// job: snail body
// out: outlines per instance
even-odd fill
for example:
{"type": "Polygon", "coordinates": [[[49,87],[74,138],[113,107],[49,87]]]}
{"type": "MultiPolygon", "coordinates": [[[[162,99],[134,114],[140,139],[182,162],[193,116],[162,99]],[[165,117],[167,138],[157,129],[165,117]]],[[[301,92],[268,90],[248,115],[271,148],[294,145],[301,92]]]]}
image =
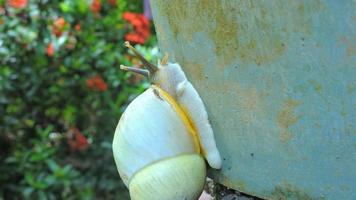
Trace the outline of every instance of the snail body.
{"type": "Polygon", "coordinates": [[[115,132],[113,143],[113,152],[116,165],[121,178],[129,190],[131,198],[135,200],[166,199],[183,199],[192,200],[197,199],[202,192],[206,176],[206,167],[204,157],[212,168],[220,169],[221,165],[220,155],[216,147],[213,134],[204,105],[198,94],[192,85],[186,78],[178,63],[168,63],[168,57],[164,57],[157,67],[147,62],[130,44],[125,44],[141,59],[147,70],[122,66],[121,68],[141,74],[150,78],[153,85],[130,103],[121,117],[115,132]]]}
{"type": "Polygon", "coordinates": [[[213,131],[210,124],[208,120],[208,116],[203,103],[198,93],[193,86],[187,79],[183,71],[178,63],[166,63],[168,64],[158,66],[158,70],[153,78],[152,82],[160,87],[174,98],[182,109],[184,110],[186,115],[189,117],[196,128],[197,133],[199,136],[199,140],[202,147],[202,153],[205,157],[212,168],[219,169],[221,168],[221,160],[219,152],[216,146],[213,131]]]}

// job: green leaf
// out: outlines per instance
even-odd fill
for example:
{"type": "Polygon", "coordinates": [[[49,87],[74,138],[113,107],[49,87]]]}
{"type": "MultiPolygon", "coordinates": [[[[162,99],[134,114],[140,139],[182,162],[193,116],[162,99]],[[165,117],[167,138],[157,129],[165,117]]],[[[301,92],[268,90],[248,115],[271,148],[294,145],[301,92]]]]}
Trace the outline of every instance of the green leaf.
{"type": "Polygon", "coordinates": [[[33,120],[29,119],[25,119],[24,121],[25,125],[29,127],[33,127],[35,123],[33,120]]]}
{"type": "Polygon", "coordinates": [[[49,168],[53,173],[60,169],[60,165],[59,167],[56,162],[54,160],[50,159],[51,160],[46,160],[47,165],[49,168]]]}
{"type": "Polygon", "coordinates": [[[64,110],[63,112],[63,116],[64,120],[70,124],[73,124],[75,122],[76,118],[75,113],[76,115],[76,109],[75,107],[71,105],[67,105],[64,110]]]}
{"type": "Polygon", "coordinates": [[[26,187],[22,192],[24,197],[27,199],[30,197],[34,190],[32,187],[26,187]]]}
{"type": "Polygon", "coordinates": [[[25,179],[28,184],[30,185],[34,185],[34,181],[35,183],[33,175],[29,173],[26,173],[25,175],[25,179]]]}
{"type": "Polygon", "coordinates": [[[70,2],[66,1],[61,3],[60,2],[59,6],[61,10],[65,13],[67,13],[71,11],[72,9],[72,5],[70,5],[70,2]]]}

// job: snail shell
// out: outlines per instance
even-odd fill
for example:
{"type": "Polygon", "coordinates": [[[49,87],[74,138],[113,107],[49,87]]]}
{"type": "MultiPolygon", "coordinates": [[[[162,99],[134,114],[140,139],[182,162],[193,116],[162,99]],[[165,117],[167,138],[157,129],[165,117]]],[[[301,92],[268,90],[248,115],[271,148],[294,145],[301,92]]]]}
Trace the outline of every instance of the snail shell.
{"type": "Polygon", "coordinates": [[[129,188],[131,199],[197,199],[202,191],[205,182],[206,172],[205,162],[203,158],[200,154],[200,147],[196,133],[189,120],[174,100],[168,94],[158,87],[152,86],[130,103],[122,116],[116,129],[113,144],[114,158],[120,175],[124,182],[129,188]]]}

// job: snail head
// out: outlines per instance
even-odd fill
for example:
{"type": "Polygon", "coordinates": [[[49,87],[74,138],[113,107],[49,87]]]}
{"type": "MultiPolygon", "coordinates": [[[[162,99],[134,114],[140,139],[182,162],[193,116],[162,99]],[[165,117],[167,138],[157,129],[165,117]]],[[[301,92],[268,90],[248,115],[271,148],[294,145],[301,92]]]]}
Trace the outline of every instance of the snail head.
{"type": "MultiPolygon", "coordinates": [[[[152,78],[159,69],[159,68],[148,61],[127,41],[125,42],[125,46],[131,50],[135,55],[142,63],[144,67],[144,69],[143,69],[136,67],[130,67],[122,65],[120,65],[120,69],[133,72],[144,76],[149,78],[152,79],[152,78]]],[[[168,63],[168,54],[166,53],[163,58],[161,62],[159,62],[161,66],[162,65],[167,65],[168,63]]]]}

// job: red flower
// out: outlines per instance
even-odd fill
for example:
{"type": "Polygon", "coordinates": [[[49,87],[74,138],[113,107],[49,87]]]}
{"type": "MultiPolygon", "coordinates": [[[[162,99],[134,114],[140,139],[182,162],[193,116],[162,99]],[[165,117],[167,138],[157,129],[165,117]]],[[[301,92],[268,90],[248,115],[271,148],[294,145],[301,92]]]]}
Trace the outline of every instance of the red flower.
{"type": "Polygon", "coordinates": [[[115,7],[116,5],[117,7],[117,0],[107,0],[108,4],[115,7]]]}
{"type": "Polygon", "coordinates": [[[134,30],[134,31],[129,33],[125,35],[125,40],[136,43],[143,44],[147,40],[150,35],[150,25],[149,21],[143,14],[139,14],[130,12],[126,12],[123,14],[123,18],[131,24],[134,30]]]}
{"type": "Polygon", "coordinates": [[[86,137],[80,132],[78,128],[74,127],[72,127],[69,132],[67,139],[67,142],[71,149],[71,150],[76,151],[80,151],[84,150],[88,148],[89,144],[86,137]]]}
{"type": "Polygon", "coordinates": [[[46,54],[50,57],[53,57],[54,53],[54,47],[53,43],[49,43],[46,50],[46,54]]]}
{"type": "Polygon", "coordinates": [[[81,29],[81,25],[80,24],[76,24],[74,28],[75,28],[76,31],[80,31],[81,29]]]}
{"type": "MultiPolygon", "coordinates": [[[[5,14],[5,10],[4,7],[0,6],[0,16],[5,14]]],[[[0,27],[4,22],[4,20],[1,16],[0,19],[0,27]]]]}
{"type": "Polygon", "coordinates": [[[125,35],[125,40],[128,41],[135,43],[142,44],[146,43],[145,42],[145,38],[143,37],[139,34],[135,32],[131,33],[129,33],[125,35]]]}
{"type": "Polygon", "coordinates": [[[101,8],[101,0],[93,0],[90,6],[90,10],[95,14],[98,14],[100,12],[101,8]]]}
{"type": "Polygon", "coordinates": [[[3,6],[0,6],[0,15],[1,15],[5,14],[5,10],[3,6]]]}
{"type": "Polygon", "coordinates": [[[26,7],[28,2],[27,0],[7,0],[7,4],[12,7],[14,8],[21,9],[26,7]]]}
{"type": "Polygon", "coordinates": [[[86,80],[86,84],[88,88],[92,90],[96,90],[102,92],[107,90],[107,85],[105,81],[100,77],[102,76],[97,75],[95,76],[94,76],[86,80]]]}
{"type": "Polygon", "coordinates": [[[53,33],[58,37],[59,37],[63,34],[62,33],[64,30],[66,23],[65,19],[61,17],[57,19],[56,19],[53,24],[52,30],[52,34],[53,33]]]}

